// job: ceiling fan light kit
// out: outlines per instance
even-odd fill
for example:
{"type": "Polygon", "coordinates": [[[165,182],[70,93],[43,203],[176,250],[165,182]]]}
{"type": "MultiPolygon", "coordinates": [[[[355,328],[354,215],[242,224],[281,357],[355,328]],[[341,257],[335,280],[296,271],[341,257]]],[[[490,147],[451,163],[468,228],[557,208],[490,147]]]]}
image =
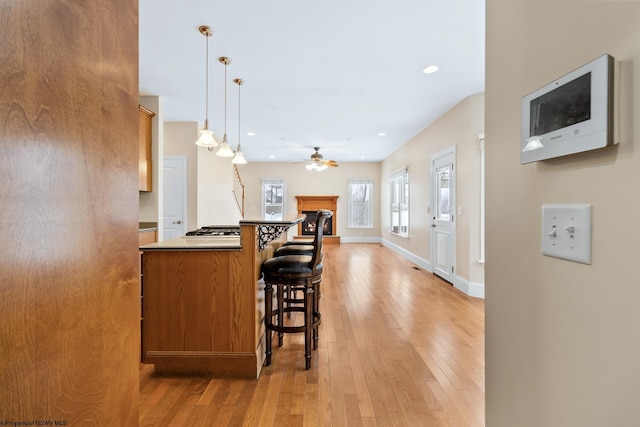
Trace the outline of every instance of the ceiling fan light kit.
{"type": "Polygon", "coordinates": [[[329,166],[334,167],[339,166],[335,160],[323,160],[323,156],[319,152],[320,147],[314,147],[315,153],[313,153],[305,166],[306,170],[317,171],[322,171],[328,168],[329,166]]]}

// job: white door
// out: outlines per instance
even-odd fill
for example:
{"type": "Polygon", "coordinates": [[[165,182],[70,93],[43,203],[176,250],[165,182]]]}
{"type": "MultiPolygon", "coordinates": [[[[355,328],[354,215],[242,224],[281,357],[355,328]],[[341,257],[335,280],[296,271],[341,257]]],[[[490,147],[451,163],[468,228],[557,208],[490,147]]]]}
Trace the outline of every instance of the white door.
{"type": "Polygon", "coordinates": [[[187,189],[186,174],[186,156],[165,156],[163,160],[163,240],[169,240],[186,235],[186,216],[187,212],[186,205],[186,193],[187,189]]]}
{"type": "Polygon", "coordinates": [[[435,274],[452,283],[454,279],[455,259],[455,205],[455,161],[456,151],[454,146],[431,157],[431,175],[433,191],[432,209],[431,259],[433,270],[435,274]]]}

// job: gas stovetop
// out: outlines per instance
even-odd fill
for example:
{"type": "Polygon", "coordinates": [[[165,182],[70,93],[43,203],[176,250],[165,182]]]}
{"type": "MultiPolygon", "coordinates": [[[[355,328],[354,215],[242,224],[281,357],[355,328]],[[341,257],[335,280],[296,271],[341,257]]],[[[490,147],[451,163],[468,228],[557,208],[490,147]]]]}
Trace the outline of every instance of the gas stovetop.
{"type": "Polygon", "coordinates": [[[187,232],[185,236],[240,236],[240,227],[228,226],[205,226],[193,231],[187,232]]]}

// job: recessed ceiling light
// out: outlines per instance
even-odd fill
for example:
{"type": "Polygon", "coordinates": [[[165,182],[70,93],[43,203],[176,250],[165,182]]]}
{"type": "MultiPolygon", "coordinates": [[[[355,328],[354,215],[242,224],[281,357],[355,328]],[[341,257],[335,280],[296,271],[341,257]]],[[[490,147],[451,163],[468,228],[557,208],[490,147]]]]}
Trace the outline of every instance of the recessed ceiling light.
{"type": "Polygon", "coordinates": [[[250,136],[254,136],[257,135],[253,132],[248,132],[247,135],[250,136]]]}
{"type": "Polygon", "coordinates": [[[275,156],[274,155],[270,155],[269,158],[271,159],[275,159],[275,156]]]}
{"type": "Polygon", "coordinates": [[[430,65],[432,66],[427,66],[427,67],[423,69],[423,71],[425,74],[429,74],[434,73],[438,71],[439,67],[435,65],[430,65]]]}
{"type": "Polygon", "coordinates": [[[382,132],[381,132],[376,135],[380,136],[386,136],[386,133],[382,132]]]}

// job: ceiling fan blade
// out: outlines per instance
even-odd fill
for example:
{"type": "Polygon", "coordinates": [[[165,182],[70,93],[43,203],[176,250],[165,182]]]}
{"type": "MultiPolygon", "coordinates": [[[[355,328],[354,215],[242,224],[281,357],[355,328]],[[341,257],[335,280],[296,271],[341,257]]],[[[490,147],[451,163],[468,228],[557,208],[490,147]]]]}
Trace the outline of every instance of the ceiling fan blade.
{"type": "Polygon", "coordinates": [[[325,163],[324,164],[328,166],[334,167],[338,167],[339,166],[337,162],[334,160],[327,160],[323,162],[325,163]]]}

